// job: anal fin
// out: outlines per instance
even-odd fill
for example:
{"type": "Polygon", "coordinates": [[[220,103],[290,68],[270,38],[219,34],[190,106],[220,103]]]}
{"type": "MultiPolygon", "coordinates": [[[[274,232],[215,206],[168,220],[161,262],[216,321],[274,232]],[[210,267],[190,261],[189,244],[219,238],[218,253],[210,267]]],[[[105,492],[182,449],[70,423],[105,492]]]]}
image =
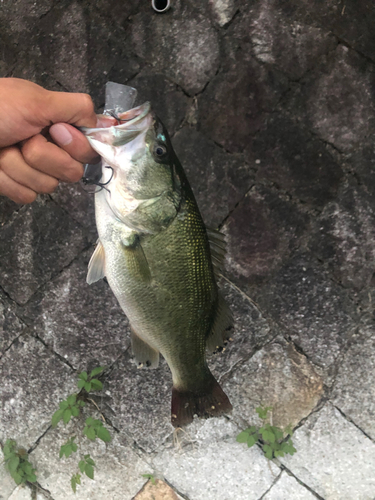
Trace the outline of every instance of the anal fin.
{"type": "Polygon", "coordinates": [[[99,239],[97,245],[91,258],[88,265],[88,271],[86,280],[89,285],[105,277],[105,257],[104,248],[99,239]]]}
{"type": "Polygon", "coordinates": [[[233,328],[233,322],[234,324],[233,316],[224,298],[219,291],[218,299],[218,303],[217,310],[213,325],[210,333],[207,339],[206,344],[207,350],[212,353],[213,352],[219,352],[223,350],[230,336],[230,333],[233,328]]]}
{"type": "Polygon", "coordinates": [[[131,329],[131,341],[132,351],[136,361],[138,367],[157,368],[159,363],[159,351],[155,350],[148,344],[139,337],[133,329],[131,329]]]}

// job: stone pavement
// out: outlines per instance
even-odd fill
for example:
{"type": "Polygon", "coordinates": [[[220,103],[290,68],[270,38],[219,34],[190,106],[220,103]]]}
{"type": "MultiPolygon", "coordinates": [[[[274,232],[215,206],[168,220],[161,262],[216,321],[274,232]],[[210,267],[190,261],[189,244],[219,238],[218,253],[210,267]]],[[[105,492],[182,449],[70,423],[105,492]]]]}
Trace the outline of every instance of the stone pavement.
{"type": "Polygon", "coordinates": [[[88,286],[84,276],[96,237],[92,197],[79,185],[60,185],[55,194],[41,197],[30,206],[21,207],[0,197],[0,443],[11,437],[28,450],[38,478],[38,490],[18,487],[0,465],[0,499],[165,500],[375,500],[375,315],[375,161],[373,140],[375,129],[375,8],[372,0],[175,0],[167,14],[155,15],[148,0],[125,2],[114,0],[0,0],[0,75],[27,78],[51,89],[90,92],[99,111],[103,104],[103,87],[107,80],[131,84],[139,90],[139,102],[150,99],[173,137],[174,146],[186,170],[206,223],[223,229],[228,239],[228,259],[221,286],[237,320],[233,340],[226,352],[209,358],[209,363],[234,405],[231,416],[194,423],[175,434],[169,421],[171,378],[165,362],[155,371],[137,370],[129,351],[129,325],[105,281],[88,286]],[[83,417],[104,415],[113,438],[109,444],[87,442],[74,422],[52,429],[49,422],[60,401],[74,390],[77,373],[100,365],[108,367],[103,377],[105,397],[85,407],[83,417]],[[249,448],[236,442],[236,435],[247,426],[258,423],[255,407],[271,405],[274,425],[293,425],[296,454],[269,462],[258,447],[249,448]],[[69,477],[78,470],[76,457],[58,459],[59,446],[71,435],[96,462],[95,480],[85,478],[74,496],[69,477]]]}

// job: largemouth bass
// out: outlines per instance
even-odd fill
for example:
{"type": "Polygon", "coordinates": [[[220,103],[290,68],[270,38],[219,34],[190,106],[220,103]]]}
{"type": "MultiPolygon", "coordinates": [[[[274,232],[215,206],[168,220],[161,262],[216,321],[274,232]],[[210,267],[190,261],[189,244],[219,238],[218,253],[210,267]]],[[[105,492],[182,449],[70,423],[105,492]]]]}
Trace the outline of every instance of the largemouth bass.
{"type": "Polygon", "coordinates": [[[217,416],[230,411],[232,407],[227,397],[207,366],[204,352],[220,349],[227,339],[232,323],[232,316],[217,286],[215,275],[223,260],[225,246],[222,234],[214,230],[206,229],[184,171],[173,150],[167,131],[153,112],[149,102],[114,117],[107,128],[86,129],[85,133],[91,145],[102,158],[102,182],[106,187],[95,195],[96,220],[99,237],[98,244],[90,261],[87,280],[90,284],[105,276],[120,305],[131,323],[131,345],[138,366],[157,367],[160,352],[169,365],[173,378],[171,421],[174,426],[179,427],[191,422],[195,414],[201,417],[217,416]]]}

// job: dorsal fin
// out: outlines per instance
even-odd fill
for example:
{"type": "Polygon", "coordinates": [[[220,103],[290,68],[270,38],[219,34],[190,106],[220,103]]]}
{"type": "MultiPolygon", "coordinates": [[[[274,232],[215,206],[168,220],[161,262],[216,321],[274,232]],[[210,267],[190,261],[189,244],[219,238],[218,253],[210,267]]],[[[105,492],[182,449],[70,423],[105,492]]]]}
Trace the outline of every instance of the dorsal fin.
{"type": "Polygon", "coordinates": [[[218,230],[211,228],[206,228],[211,252],[212,261],[214,268],[215,275],[218,276],[223,270],[226,253],[226,246],[225,235],[218,230]]]}
{"type": "Polygon", "coordinates": [[[212,328],[209,335],[207,339],[206,345],[207,349],[210,353],[221,351],[226,344],[230,336],[231,331],[234,323],[233,316],[224,298],[219,291],[218,299],[218,303],[217,310],[212,328]]]}
{"type": "Polygon", "coordinates": [[[99,239],[97,245],[91,258],[88,265],[88,271],[86,280],[89,285],[105,277],[105,259],[104,248],[99,239]]]}

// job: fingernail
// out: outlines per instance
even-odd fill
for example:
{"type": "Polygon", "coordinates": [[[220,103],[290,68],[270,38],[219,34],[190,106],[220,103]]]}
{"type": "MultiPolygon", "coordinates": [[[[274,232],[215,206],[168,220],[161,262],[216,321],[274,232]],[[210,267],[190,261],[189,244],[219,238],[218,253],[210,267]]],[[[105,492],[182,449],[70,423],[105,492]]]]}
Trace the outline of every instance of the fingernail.
{"type": "Polygon", "coordinates": [[[50,134],[54,141],[58,144],[62,146],[64,146],[68,145],[72,142],[73,138],[71,134],[64,125],[60,124],[54,124],[50,129],[50,134]]]}

